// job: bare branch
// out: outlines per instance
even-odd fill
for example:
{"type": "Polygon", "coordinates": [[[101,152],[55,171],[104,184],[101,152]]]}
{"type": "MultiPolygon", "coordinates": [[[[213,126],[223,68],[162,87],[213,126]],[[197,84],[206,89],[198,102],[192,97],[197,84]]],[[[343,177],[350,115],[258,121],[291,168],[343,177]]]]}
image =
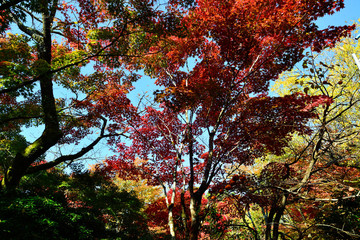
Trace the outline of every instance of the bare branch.
{"type": "Polygon", "coordinates": [[[360,237],[360,235],[353,233],[344,230],[328,224],[315,224],[316,227],[322,227],[331,228],[343,233],[351,237],[359,239],[360,237]]]}

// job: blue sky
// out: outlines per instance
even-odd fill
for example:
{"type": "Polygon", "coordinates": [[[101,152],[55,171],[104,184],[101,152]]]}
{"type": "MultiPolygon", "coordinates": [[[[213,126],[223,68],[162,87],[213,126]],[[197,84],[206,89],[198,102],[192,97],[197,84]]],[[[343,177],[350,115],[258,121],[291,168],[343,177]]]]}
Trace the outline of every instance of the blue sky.
{"type": "Polygon", "coordinates": [[[332,15],[327,16],[318,20],[318,25],[322,28],[333,25],[334,26],[338,26],[342,25],[351,24],[353,20],[354,21],[357,21],[360,17],[360,0],[344,0],[345,8],[336,13],[332,15]]]}

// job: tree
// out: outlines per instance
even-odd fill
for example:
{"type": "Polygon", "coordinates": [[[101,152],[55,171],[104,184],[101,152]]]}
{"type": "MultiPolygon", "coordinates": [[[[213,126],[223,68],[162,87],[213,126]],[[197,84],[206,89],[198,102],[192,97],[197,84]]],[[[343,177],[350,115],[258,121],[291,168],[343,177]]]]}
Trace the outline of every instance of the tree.
{"type": "MultiPolygon", "coordinates": [[[[145,71],[156,79],[156,83],[164,88],[157,91],[157,100],[163,104],[159,110],[148,108],[141,119],[132,123],[129,132],[133,141],[132,146],[118,143],[119,156],[107,162],[112,170],[132,169],[137,172],[150,172],[157,183],[168,182],[173,189],[177,187],[190,193],[190,203],[187,207],[190,213],[189,239],[197,239],[200,231],[201,219],[200,213],[202,199],[209,186],[221,178],[225,167],[234,164],[251,164],[254,159],[269,152],[280,154],[290,139],[292,132],[309,133],[306,123],[309,118],[317,116],[310,110],[321,104],[330,105],[331,99],[325,96],[309,96],[301,93],[280,97],[271,97],[267,95],[269,82],[277,79],[280,73],[291,68],[304,57],[304,50],[310,47],[317,51],[334,44],[342,36],[348,35],[353,26],[333,27],[319,31],[314,21],[319,17],[330,14],[344,7],[342,1],[265,1],[261,0],[235,1],[198,0],[180,21],[187,27],[177,35],[171,35],[158,41],[157,45],[150,48],[153,54],[137,59],[133,63],[135,68],[145,66],[145,71]],[[193,66],[187,63],[192,60],[195,62],[193,66]]],[[[173,203],[169,202],[169,211],[173,203]]]]}
{"type": "MultiPolygon", "coordinates": [[[[161,12],[155,10],[154,1],[80,0],[74,2],[53,0],[49,1],[26,0],[24,1],[3,1],[0,10],[4,14],[1,18],[0,61],[0,129],[10,139],[16,132],[21,135],[25,127],[31,126],[38,127],[42,132],[34,141],[30,140],[23,141],[17,148],[12,148],[13,152],[2,157],[2,189],[11,191],[15,189],[24,175],[53,167],[64,162],[71,162],[85,155],[103,138],[121,134],[126,125],[126,119],[130,118],[134,108],[125,95],[132,89],[132,82],[138,78],[137,74],[126,70],[123,64],[127,58],[139,56],[146,53],[157,32],[166,32],[167,28],[161,12]],[[83,143],[82,149],[70,154],[55,156],[53,160],[33,165],[39,158],[48,152],[50,148],[56,145],[67,144],[77,145],[82,139],[98,130],[97,136],[89,143],[83,143]],[[144,32],[152,32],[154,37],[144,37],[144,32]]],[[[1,141],[1,148],[7,148],[7,143],[1,141]]]]}
{"type": "MultiPolygon", "coordinates": [[[[275,84],[274,89],[282,96],[301,91],[309,95],[315,95],[322,94],[332,99],[333,103],[315,109],[318,116],[308,123],[312,130],[312,135],[297,135],[290,144],[283,155],[279,157],[269,156],[272,162],[277,162],[290,170],[281,174],[275,173],[274,175],[287,177],[283,182],[267,184],[270,189],[275,189],[281,201],[277,203],[276,209],[284,209],[276,214],[283,219],[283,225],[296,230],[299,238],[311,233],[313,237],[315,232],[322,232],[318,229],[326,229],[330,231],[342,229],[341,236],[358,238],[357,233],[353,232],[346,224],[341,226],[336,222],[324,224],[317,222],[316,214],[309,215],[304,209],[310,208],[320,216],[333,215],[325,210],[340,208],[344,202],[357,202],[357,197],[355,193],[358,189],[358,154],[357,137],[359,133],[358,124],[359,90],[357,67],[354,62],[351,53],[358,53],[358,46],[352,38],[345,38],[333,48],[324,51],[320,54],[309,52],[302,63],[302,68],[296,68],[284,74],[275,84]],[[285,208],[287,211],[286,218],[291,219],[286,222],[284,214],[285,208]]],[[[280,221],[276,221],[270,228],[278,228],[280,221]]],[[[283,228],[284,232],[288,231],[283,228]]]]}

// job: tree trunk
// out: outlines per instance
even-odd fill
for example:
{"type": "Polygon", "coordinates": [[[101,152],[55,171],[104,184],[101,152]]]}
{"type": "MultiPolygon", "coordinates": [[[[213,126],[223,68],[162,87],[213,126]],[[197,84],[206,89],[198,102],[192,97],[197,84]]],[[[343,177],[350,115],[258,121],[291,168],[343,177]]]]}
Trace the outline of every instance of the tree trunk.
{"type": "Polygon", "coordinates": [[[11,166],[7,170],[1,183],[2,189],[8,192],[14,191],[18,186],[21,179],[25,174],[29,166],[33,163],[51,147],[56,144],[61,137],[61,131],[57,128],[45,128],[44,132],[43,132],[42,136],[33,143],[26,147],[23,151],[18,153],[15,157],[13,161],[11,166]]]}
{"type": "Polygon", "coordinates": [[[287,196],[285,195],[284,194],[281,198],[281,200],[276,212],[276,214],[274,220],[273,229],[272,240],[277,240],[279,236],[279,228],[280,220],[284,212],[286,204],[287,196]]]}
{"type": "Polygon", "coordinates": [[[277,240],[279,237],[279,228],[280,220],[284,212],[286,205],[287,198],[288,194],[283,194],[276,200],[275,200],[271,207],[269,214],[269,215],[266,220],[266,224],[265,239],[268,240],[277,240]]]}
{"type": "Polygon", "coordinates": [[[174,240],[176,239],[175,227],[173,215],[173,209],[174,205],[172,202],[168,208],[168,224],[170,231],[171,239],[174,240]]]}
{"type": "Polygon", "coordinates": [[[270,209],[269,215],[266,219],[266,224],[265,239],[267,240],[271,240],[271,234],[273,225],[273,221],[276,210],[276,204],[272,204],[271,208],[270,209]]]}
{"type": "Polygon", "coordinates": [[[185,239],[189,239],[189,232],[187,222],[188,224],[188,216],[186,212],[185,197],[185,191],[183,190],[181,194],[181,208],[182,222],[184,229],[184,231],[185,239]]]}
{"type": "Polygon", "coordinates": [[[168,224],[170,232],[171,238],[173,240],[177,239],[176,238],[175,226],[174,221],[173,212],[175,203],[176,189],[176,181],[175,177],[177,176],[174,176],[174,181],[171,188],[172,191],[171,192],[170,202],[169,202],[167,194],[166,188],[164,188],[164,192],[166,199],[166,203],[168,211],[168,224]]]}
{"type": "Polygon", "coordinates": [[[202,195],[199,196],[195,195],[196,196],[192,196],[190,200],[190,206],[191,222],[190,231],[189,236],[190,234],[190,240],[197,240],[200,230],[200,215],[199,217],[201,202],[202,195]]]}
{"type": "Polygon", "coordinates": [[[283,194],[272,204],[269,215],[267,219],[266,225],[265,238],[267,240],[277,240],[279,237],[279,228],[280,220],[284,212],[288,195],[287,194],[283,194]]]}
{"type": "Polygon", "coordinates": [[[50,73],[51,69],[51,62],[52,58],[51,51],[52,42],[51,33],[52,23],[55,11],[53,12],[47,9],[48,5],[43,6],[43,27],[41,35],[38,36],[37,41],[38,46],[39,60],[44,60],[42,64],[44,69],[39,75],[41,96],[41,103],[45,128],[41,136],[36,140],[21,151],[17,153],[11,165],[4,175],[5,175],[1,183],[2,189],[8,192],[14,191],[19,184],[20,180],[25,174],[29,166],[33,163],[50,148],[56,144],[62,135],[60,128],[54,95],[53,92],[52,74],[50,73]]]}

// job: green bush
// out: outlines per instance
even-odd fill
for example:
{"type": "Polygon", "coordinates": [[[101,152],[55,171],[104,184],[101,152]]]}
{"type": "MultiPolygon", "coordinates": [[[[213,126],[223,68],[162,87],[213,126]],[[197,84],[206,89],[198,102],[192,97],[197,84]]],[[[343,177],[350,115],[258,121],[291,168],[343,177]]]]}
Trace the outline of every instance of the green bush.
{"type": "Polygon", "coordinates": [[[119,190],[110,180],[105,178],[98,172],[85,172],[67,175],[59,171],[46,172],[28,177],[22,183],[16,196],[0,195],[0,239],[86,239],[117,239],[122,240],[151,239],[142,210],[143,204],[133,193],[119,190]]]}
{"type": "Polygon", "coordinates": [[[37,196],[19,196],[15,198],[2,198],[0,201],[0,238],[3,239],[91,239],[96,235],[103,235],[105,232],[104,224],[97,219],[89,212],[85,211],[85,209],[73,209],[62,206],[62,204],[49,198],[37,196]]]}

